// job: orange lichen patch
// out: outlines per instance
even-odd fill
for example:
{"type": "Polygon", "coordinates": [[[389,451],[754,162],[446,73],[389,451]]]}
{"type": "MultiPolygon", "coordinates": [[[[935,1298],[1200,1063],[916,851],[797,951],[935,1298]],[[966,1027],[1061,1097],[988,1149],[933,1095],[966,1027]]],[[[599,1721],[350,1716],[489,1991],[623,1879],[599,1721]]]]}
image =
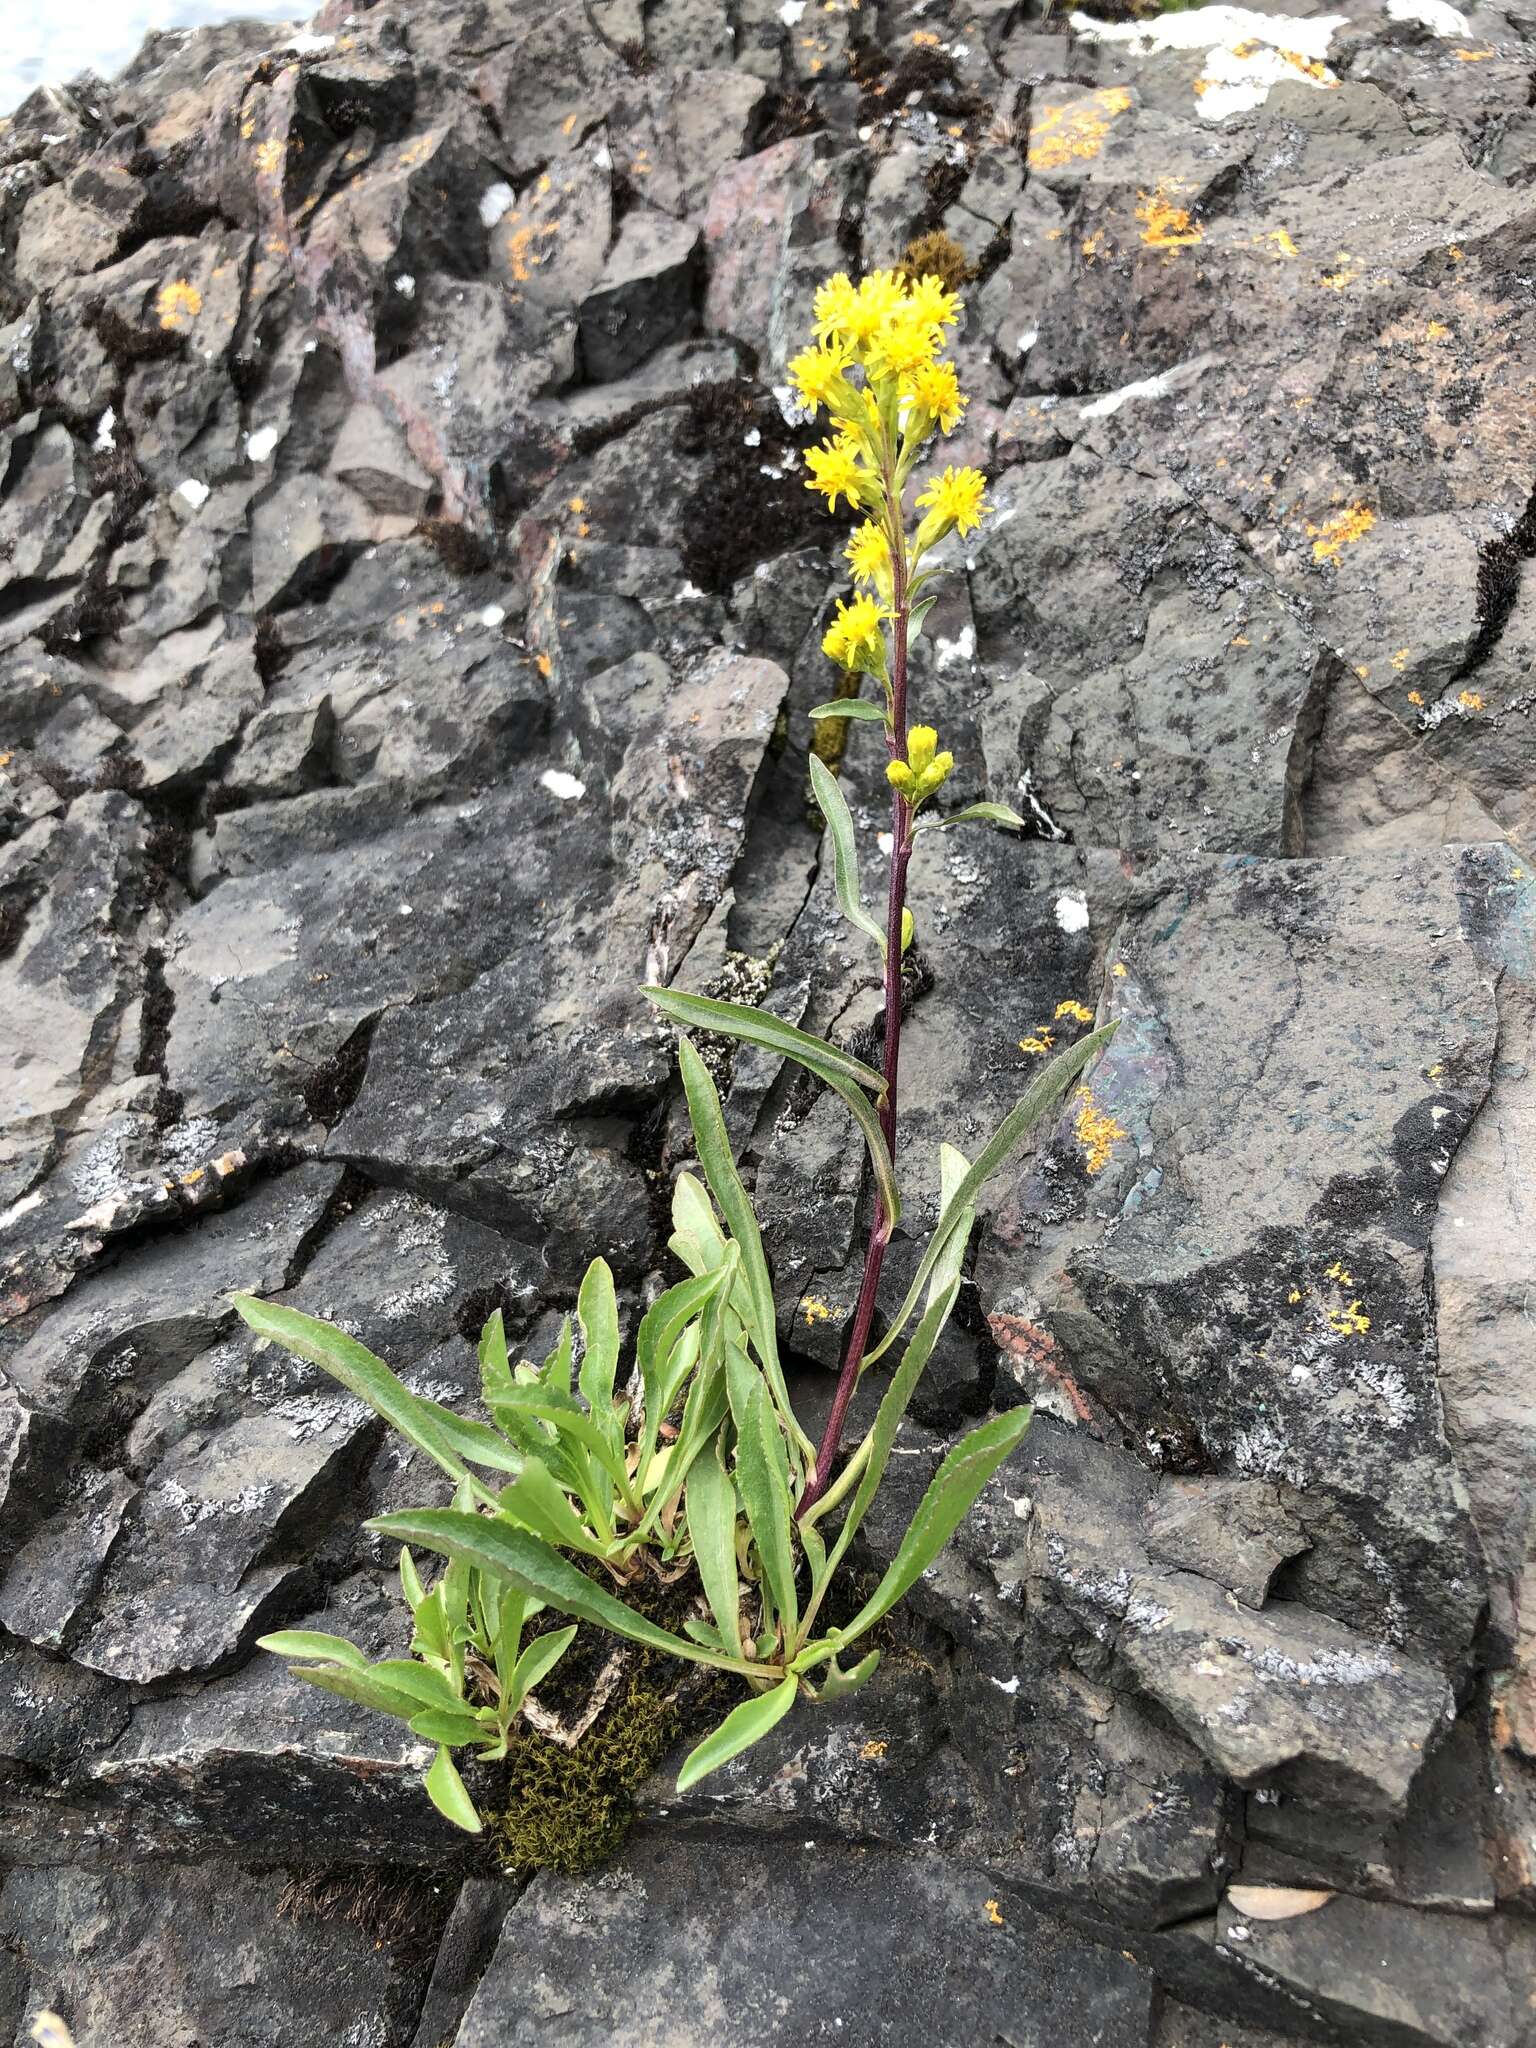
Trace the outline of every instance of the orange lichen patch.
{"type": "Polygon", "coordinates": [[[1082,245],[1082,254],[1085,261],[1092,264],[1104,246],[1105,239],[1103,230],[1096,230],[1086,237],[1082,245]]]}
{"type": "Polygon", "coordinates": [[[1036,1055],[1044,1055],[1052,1050],[1054,1042],[1054,1034],[1041,1026],[1032,1036],[1019,1040],[1019,1049],[1027,1054],[1036,1055]]]}
{"type": "Polygon", "coordinates": [[[1484,708],[1484,699],[1480,693],[1469,690],[1462,690],[1458,696],[1457,702],[1460,709],[1465,712],[1481,712],[1484,708]]]}
{"type": "Polygon", "coordinates": [[[1343,1286],[1349,1286],[1353,1284],[1353,1275],[1347,1271],[1338,1260],[1326,1272],[1326,1277],[1335,1280],[1343,1286]]]}
{"type": "Polygon", "coordinates": [[[1305,529],[1308,538],[1313,539],[1313,559],[1320,564],[1337,564],[1345,546],[1358,542],[1376,523],[1375,513],[1361,503],[1346,508],[1318,526],[1308,522],[1305,529]]]}
{"type": "Polygon", "coordinates": [[[1294,1286],[1287,1292],[1287,1302],[1293,1305],[1300,1303],[1304,1298],[1302,1290],[1294,1286]]]}
{"type": "Polygon", "coordinates": [[[870,1739],[862,1745],[858,1753],[861,1760],[871,1761],[884,1759],[888,1750],[888,1741],[881,1739],[870,1739]]]}
{"type": "Polygon", "coordinates": [[[543,264],[550,252],[539,247],[559,233],[558,222],[550,221],[537,224],[520,222],[521,216],[515,212],[509,217],[513,224],[505,235],[503,244],[509,270],[514,281],[520,284],[529,281],[535,270],[543,264]]]}
{"type": "Polygon", "coordinates": [[[156,311],[162,330],[187,333],[203,307],[202,292],[188,281],[179,279],[166,283],[157,295],[156,311]]]}
{"type": "Polygon", "coordinates": [[[1132,95],[1128,87],[1102,88],[1082,100],[1067,106],[1043,106],[1032,123],[1031,140],[1027,155],[1028,167],[1036,172],[1059,168],[1071,162],[1092,160],[1100,153],[1115,118],[1132,106],[1132,95]]]}
{"type": "Polygon", "coordinates": [[[1093,1421],[1093,1410],[1071,1376],[1060,1363],[1055,1339],[1023,1316],[993,1313],[987,1319],[992,1336],[999,1348],[1020,1364],[1043,1373],[1060,1387],[1079,1419],[1087,1424],[1093,1421]]]}
{"type": "Polygon", "coordinates": [[[913,31],[910,38],[911,43],[916,47],[931,48],[939,47],[941,39],[937,34],[929,31],[913,31]]]}
{"type": "Polygon", "coordinates": [[[1282,49],[1279,53],[1284,62],[1319,84],[1332,83],[1332,75],[1327,66],[1321,60],[1310,58],[1300,53],[1282,49]]]}
{"type": "Polygon", "coordinates": [[[1390,658],[1390,664],[1394,672],[1401,673],[1407,664],[1411,651],[1407,646],[1394,651],[1390,658]]]}
{"type": "Polygon", "coordinates": [[[1460,264],[1464,259],[1464,252],[1459,245],[1450,244],[1447,252],[1452,262],[1460,264]]]}
{"type": "Polygon", "coordinates": [[[1115,1142],[1129,1135],[1114,1119],[1098,1107],[1089,1088],[1084,1086],[1075,1090],[1075,1134],[1084,1154],[1087,1170],[1091,1175],[1099,1173],[1111,1160],[1115,1142]]]}
{"type": "Polygon", "coordinates": [[[1465,63],[1473,63],[1486,60],[1495,56],[1496,52],[1491,48],[1485,48],[1468,50],[1458,49],[1452,53],[1456,60],[1465,63]]]}
{"type": "Polygon", "coordinates": [[[1057,1020],[1066,1017],[1083,1024],[1091,1024],[1093,1020],[1093,1012],[1079,1002],[1069,999],[1057,1004],[1054,1015],[1057,1020]]]}
{"type": "Polygon", "coordinates": [[[985,1901],[984,1910],[991,1925],[999,1927],[1003,1926],[1005,1922],[999,1906],[999,1901],[994,1898],[985,1901]]]}
{"type": "Polygon", "coordinates": [[[1286,259],[1298,258],[1299,252],[1289,231],[1283,228],[1274,230],[1265,232],[1253,238],[1255,245],[1267,242],[1273,244],[1277,258],[1286,259]]]}
{"type": "Polygon", "coordinates": [[[281,168],[284,158],[284,148],[280,141],[269,138],[256,146],[253,156],[257,171],[262,175],[273,175],[281,168]]]}
{"type": "Polygon", "coordinates": [[[1427,324],[1425,332],[1425,339],[1436,342],[1450,338],[1452,330],[1445,323],[1435,320],[1430,320],[1427,324]]]}
{"type": "Polygon", "coordinates": [[[1121,979],[1127,978],[1128,970],[1124,963],[1117,962],[1111,969],[1112,978],[1121,979]]]}
{"type": "Polygon", "coordinates": [[[805,1322],[811,1324],[830,1322],[834,1316],[834,1309],[818,1297],[806,1296],[802,1303],[802,1311],[805,1322]]]}
{"type": "Polygon", "coordinates": [[[1424,701],[1422,693],[1417,690],[1412,690],[1407,693],[1407,701],[1411,704],[1417,707],[1421,707],[1424,701]]]}
{"type": "Polygon", "coordinates": [[[572,135],[576,128],[579,118],[579,113],[572,111],[561,124],[561,132],[563,136],[568,137],[572,135]]]}
{"type": "Polygon", "coordinates": [[[1149,248],[1175,250],[1192,246],[1203,239],[1204,228],[1193,219],[1189,210],[1176,203],[1177,183],[1160,181],[1154,193],[1139,192],[1134,216],[1142,225],[1141,240],[1149,248]]]}
{"type": "Polygon", "coordinates": [[[541,652],[535,658],[535,665],[541,676],[547,679],[551,676],[553,665],[551,656],[546,652],[541,652]]]}

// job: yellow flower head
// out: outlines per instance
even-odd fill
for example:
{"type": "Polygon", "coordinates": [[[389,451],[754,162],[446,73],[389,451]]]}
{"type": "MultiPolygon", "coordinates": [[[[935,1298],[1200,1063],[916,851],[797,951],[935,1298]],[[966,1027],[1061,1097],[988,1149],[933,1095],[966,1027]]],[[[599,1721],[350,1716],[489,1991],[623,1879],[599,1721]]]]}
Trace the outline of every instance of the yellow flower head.
{"type": "Polygon", "coordinates": [[[940,788],[953,767],[953,756],[949,751],[937,752],[937,734],[934,728],[914,725],[907,734],[907,761],[892,761],[887,768],[887,779],[914,809],[940,788]]]}
{"type": "Polygon", "coordinates": [[[931,415],[945,433],[952,432],[969,401],[960,391],[954,365],[948,362],[931,362],[919,366],[903,385],[902,396],[910,399],[914,406],[931,415]]]}
{"type": "Polygon", "coordinates": [[[855,583],[876,584],[889,573],[890,563],[889,543],[883,528],[871,520],[856,528],[845,550],[845,556],[850,565],[855,583]]]}
{"type": "Polygon", "coordinates": [[[955,325],[963,304],[959,297],[945,287],[941,278],[927,273],[909,287],[909,303],[917,314],[935,328],[955,325]]]}
{"type": "Polygon", "coordinates": [[[991,509],[984,499],[985,480],[981,472],[971,466],[957,469],[947,466],[942,473],[915,501],[919,508],[929,508],[929,517],[922,522],[918,536],[919,545],[929,546],[956,527],[963,535],[977,527],[991,509]]]}
{"type": "Polygon", "coordinates": [[[886,318],[867,344],[866,359],[871,376],[909,378],[922,368],[932,364],[938,344],[938,332],[932,324],[906,305],[901,305],[886,318]]]}
{"type": "Polygon", "coordinates": [[[862,668],[874,673],[883,673],[885,650],[883,623],[886,613],[874,597],[857,594],[850,602],[838,601],[837,613],[823,640],[823,651],[829,658],[848,669],[862,668]]]}
{"type": "Polygon", "coordinates": [[[789,375],[802,401],[813,409],[828,405],[844,384],[850,355],[846,344],[835,341],[828,346],[808,348],[788,364],[789,375]]]}
{"type": "Polygon", "coordinates": [[[839,496],[846,497],[851,508],[859,505],[878,483],[874,473],[859,463],[860,444],[847,434],[839,434],[832,442],[806,451],[805,463],[811,474],[806,486],[826,495],[829,510],[835,510],[839,496]]]}
{"type": "Polygon", "coordinates": [[[857,301],[857,289],[846,274],[839,272],[817,288],[814,301],[814,331],[819,341],[825,341],[844,328],[851,308],[857,301]]]}

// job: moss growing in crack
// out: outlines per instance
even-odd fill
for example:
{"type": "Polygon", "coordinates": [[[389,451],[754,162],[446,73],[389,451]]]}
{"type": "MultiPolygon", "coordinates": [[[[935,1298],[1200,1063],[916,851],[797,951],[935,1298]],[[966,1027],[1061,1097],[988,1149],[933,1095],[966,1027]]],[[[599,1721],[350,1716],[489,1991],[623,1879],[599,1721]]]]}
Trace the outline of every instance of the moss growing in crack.
{"type": "Polygon", "coordinates": [[[956,290],[973,279],[977,273],[962,247],[944,230],[936,229],[912,240],[907,245],[898,268],[899,273],[914,283],[925,275],[938,276],[947,289],[956,290]]]}
{"type": "Polygon", "coordinates": [[[521,1873],[547,1867],[567,1876],[587,1872],[607,1860],[620,1846],[634,1820],[634,1794],[679,1735],[682,1720],[675,1693],[679,1668],[668,1660],[640,1652],[610,1705],[571,1750],[523,1725],[514,1733],[505,1766],[508,1804],[502,1811],[486,1814],[488,1833],[503,1868],[521,1873]]]}

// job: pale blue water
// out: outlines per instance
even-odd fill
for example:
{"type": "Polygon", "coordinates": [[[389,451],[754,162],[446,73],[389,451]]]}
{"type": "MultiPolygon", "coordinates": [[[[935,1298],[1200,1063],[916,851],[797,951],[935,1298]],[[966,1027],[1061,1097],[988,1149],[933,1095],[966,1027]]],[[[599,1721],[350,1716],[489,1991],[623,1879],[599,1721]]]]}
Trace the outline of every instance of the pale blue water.
{"type": "Polygon", "coordinates": [[[39,84],[65,81],[88,67],[102,77],[111,77],[133,57],[147,31],[194,26],[242,17],[277,19],[312,13],[316,0],[298,0],[286,7],[278,0],[269,8],[259,0],[105,0],[0,0],[0,116],[8,113],[39,84]]]}

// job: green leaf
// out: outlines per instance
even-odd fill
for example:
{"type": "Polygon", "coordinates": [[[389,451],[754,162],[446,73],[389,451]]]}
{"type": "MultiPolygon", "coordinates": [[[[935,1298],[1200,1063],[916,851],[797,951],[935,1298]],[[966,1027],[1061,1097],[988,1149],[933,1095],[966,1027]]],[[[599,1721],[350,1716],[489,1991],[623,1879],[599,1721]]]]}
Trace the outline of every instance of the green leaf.
{"type": "Polygon", "coordinates": [[[834,1656],[819,1682],[818,1689],[820,1700],[829,1703],[847,1697],[861,1689],[873,1675],[880,1661],[881,1652],[876,1649],[871,1651],[850,1671],[844,1674],[834,1656]]]}
{"type": "Polygon", "coordinates": [[[422,1702],[413,1694],[378,1679],[372,1671],[337,1665],[314,1666],[294,1665],[289,1667],[291,1675],[349,1701],[393,1716],[407,1722],[422,1709],[422,1702]]]}
{"type": "Polygon", "coordinates": [[[915,641],[921,632],[923,625],[937,598],[933,596],[913,605],[910,612],[908,634],[909,644],[915,641]]]}
{"type": "Polygon", "coordinates": [[[1075,1079],[1113,1035],[1117,1026],[1112,1023],[1091,1033],[1056,1056],[1036,1078],[966,1172],[945,1207],[919,1265],[902,1308],[882,1340],[863,1359],[865,1367],[880,1357],[900,1337],[936,1266],[961,1224],[973,1213],[975,1201],[982,1187],[1000,1168],[1031,1128],[1052,1108],[1075,1079]]]}
{"type": "Polygon", "coordinates": [[[503,1312],[497,1307],[483,1326],[478,1348],[478,1356],[482,1371],[503,1375],[511,1373],[505,1333],[503,1312]]]}
{"type": "Polygon", "coordinates": [[[426,1592],[409,1550],[402,1548],[398,1566],[402,1592],[414,1616],[426,1598],[426,1592]]]}
{"type": "Polygon", "coordinates": [[[419,1407],[430,1415],[440,1429],[444,1440],[465,1460],[502,1472],[515,1473],[521,1469],[524,1457],[499,1431],[472,1418],[465,1417],[427,1397],[413,1396],[419,1407]]]}
{"type": "Polygon", "coordinates": [[[465,1559],[482,1570],[497,1573],[533,1597],[565,1613],[669,1655],[692,1661],[738,1668],[731,1660],[711,1655],[660,1628],[622,1603],[536,1534],[513,1524],[451,1509],[421,1509],[384,1515],[365,1524],[375,1532],[465,1559]]]}
{"type": "Polygon", "coordinates": [[[415,1610],[412,1649],[447,1662],[452,1654],[451,1630],[444,1603],[444,1588],[441,1581],[415,1610]]]}
{"type": "Polygon", "coordinates": [[[914,829],[945,829],[951,826],[972,822],[984,822],[1019,830],[1027,830],[1027,821],[1012,809],[999,803],[980,802],[945,816],[929,813],[919,816],[914,829]]]}
{"type": "MultiPolygon", "coordinates": [[[[929,1281],[928,1300],[930,1305],[942,1294],[959,1283],[974,1216],[974,1203],[969,1222],[962,1216],[956,1222],[947,1240],[945,1249],[936,1261],[929,1281]]],[[[941,1195],[940,1211],[941,1217],[961,1187],[969,1170],[969,1161],[957,1148],[946,1142],[940,1144],[941,1195]]]]}
{"type": "Polygon", "coordinates": [[[591,1556],[602,1556],[604,1546],[577,1514],[564,1490],[542,1465],[530,1457],[520,1478],[504,1489],[499,1502],[500,1511],[554,1545],[591,1556]]]}
{"type": "Polygon", "coordinates": [[[431,1742],[458,1747],[486,1738],[487,1729],[470,1710],[464,1709],[456,1713],[441,1709],[429,1709],[416,1715],[409,1724],[412,1732],[431,1742]]]}
{"type": "Polygon", "coordinates": [[[528,1692],[534,1690],[553,1669],[569,1648],[578,1631],[575,1624],[538,1636],[524,1649],[513,1670],[510,1691],[512,1708],[519,1708],[528,1692]]]}
{"type": "Polygon", "coordinates": [[[580,1390],[594,1420],[609,1438],[615,1435],[614,1386],[619,1359],[620,1338],[617,1304],[612,1272],[606,1261],[599,1257],[590,1263],[579,1291],[577,1312],[586,1344],[579,1375],[580,1390]]]}
{"type": "Polygon", "coordinates": [[[467,1832],[481,1833],[481,1821],[447,1749],[440,1746],[435,1760],[425,1777],[425,1787],[434,1806],[452,1823],[467,1832]]]}
{"type": "Polygon", "coordinates": [[[887,719],[885,707],[861,698],[851,697],[835,700],[813,707],[807,715],[811,720],[844,719],[885,723],[887,719]]]}
{"type": "Polygon", "coordinates": [[[862,906],[854,824],[840,784],[813,752],[809,757],[810,779],[813,792],[832,838],[836,892],[843,914],[854,926],[873,939],[883,959],[886,951],[886,936],[877,919],[862,906]]]}
{"type": "Polygon", "coordinates": [[[787,1676],[777,1687],[741,1702],[688,1756],[678,1774],[676,1783],[678,1794],[684,1793],[718,1768],[766,1736],[792,1708],[798,1691],[798,1680],[787,1676]]]}
{"type": "MultiPolygon", "coordinates": [[[[743,1277],[751,1307],[750,1335],[781,1411],[789,1418],[792,1410],[778,1354],[775,1307],[772,1284],[756,1216],[733,1159],[718,1094],[713,1081],[691,1042],[685,1036],[679,1043],[679,1059],[695,1141],[707,1182],[742,1259],[743,1277]]],[[[814,1448],[802,1435],[799,1448],[805,1455],[814,1455],[814,1448]]]]}
{"type": "Polygon", "coordinates": [[[689,1535],[700,1578],[724,1643],[735,1656],[742,1656],[740,1637],[740,1593],[736,1549],[737,1501],[735,1488],[718,1455],[718,1442],[714,1451],[706,1450],[695,1460],[686,1480],[686,1500],[689,1535]]]}
{"type": "Polygon", "coordinates": [[[463,1708],[462,1697],[443,1672],[432,1666],[408,1658],[382,1660],[371,1667],[374,1676],[394,1688],[408,1694],[425,1705],[463,1708]]]}
{"type": "MultiPolygon", "coordinates": [[[[469,1477],[462,1453],[433,1406],[416,1398],[383,1362],[345,1332],[301,1311],[239,1293],[231,1298],[235,1309],[256,1334],[275,1343],[302,1360],[322,1368],[456,1479],[469,1477]]],[[[475,1481],[476,1490],[488,1501],[492,1496],[475,1481]]]]}
{"type": "Polygon", "coordinates": [[[979,1426],[948,1453],[927,1489],[896,1554],[875,1592],[841,1633],[841,1643],[852,1643],[890,1611],[939,1555],[996,1469],[1017,1447],[1031,1422],[1031,1410],[1012,1410],[979,1426]]]}
{"type": "MultiPolygon", "coordinates": [[[[793,1639],[798,1617],[787,1453],[765,1382],[753,1374],[754,1384],[744,1403],[744,1413],[737,1409],[736,1479],[766,1580],[787,1643],[793,1639]]],[[[727,1370],[738,1361],[747,1364],[739,1351],[734,1351],[727,1370]]]]}
{"type": "Polygon", "coordinates": [[[660,1011],[685,1027],[732,1036],[798,1062],[811,1070],[884,1096],[886,1086],[883,1075],[863,1061],[759,1008],[650,985],[640,990],[660,1011]]]}
{"type": "Polygon", "coordinates": [[[644,1399],[644,1416],[639,1442],[641,1472],[654,1450],[660,1425],[677,1399],[691,1362],[683,1339],[727,1278],[717,1269],[682,1282],[664,1292],[642,1318],[635,1346],[644,1399]]]}
{"type": "Polygon", "coordinates": [[[959,1291],[957,1278],[936,1301],[931,1302],[918,1324],[887,1387],[868,1435],[869,1447],[853,1500],[831,1551],[831,1565],[834,1569],[844,1556],[883,1479],[901,1421],[937,1341],[953,1309],[959,1291]]]}
{"type": "MultiPolygon", "coordinates": [[[[628,1476],[622,1453],[607,1432],[570,1397],[538,1383],[520,1384],[514,1382],[488,1398],[493,1414],[512,1425],[517,1417],[530,1417],[549,1422],[557,1432],[595,1457],[617,1489],[625,1490],[628,1476]]],[[[522,1472],[528,1463],[548,1464],[541,1443],[518,1459],[515,1469],[522,1472]]]]}
{"type": "Polygon", "coordinates": [[[257,1639],[257,1646],[279,1656],[290,1658],[312,1658],[344,1664],[352,1668],[368,1669],[368,1660],[364,1653],[347,1640],[322,1632],[302,1630],[277,1631],[257,1639]]]}

